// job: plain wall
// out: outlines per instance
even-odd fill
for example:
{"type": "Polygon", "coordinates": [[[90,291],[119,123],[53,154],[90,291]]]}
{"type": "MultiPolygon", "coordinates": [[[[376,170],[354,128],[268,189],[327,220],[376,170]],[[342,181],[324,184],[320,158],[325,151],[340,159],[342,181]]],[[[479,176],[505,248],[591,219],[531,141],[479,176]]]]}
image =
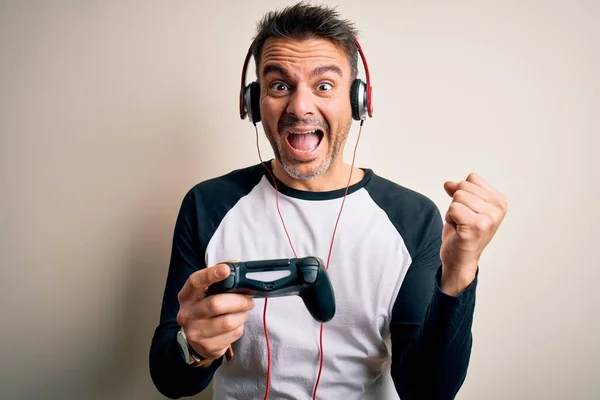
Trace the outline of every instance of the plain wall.
{"type": "MultiPolygon", "coordinates": [[[[185,192],[197,182],[257,162],[254,127],[238,118],[237,104],[241,66],[258,19],[268,10],[292,3],[277,1],[23,1],[13,0],[0,5],[0,132],[1,136],[0,239],[0,397],[8,399],[161,399],[148,374],[148,348],[158,316],[167,269],[174,221],[185,192]]],[[[596,291],[600,282],[598,248],[600,88],[600,2],[590,1],[372,1],[344,0],[338,9],[358,26],[372,77],[375,117],[364,124],[356,163],[431,197],[443,213],[450,202],[442,187],[444,180],[461,180],[474,170],[508,196],[509,214],[482,259],[474,329],[474,344],[469,374],[458,399],[591,399],[600,397],[600,315],[596,291]]],[[[358,125],[354,125],[346,152],[348,161],[357,135],[358,125]]],[[[265,159],[272,155],[261,129],[261,150],[265,159]]]]}

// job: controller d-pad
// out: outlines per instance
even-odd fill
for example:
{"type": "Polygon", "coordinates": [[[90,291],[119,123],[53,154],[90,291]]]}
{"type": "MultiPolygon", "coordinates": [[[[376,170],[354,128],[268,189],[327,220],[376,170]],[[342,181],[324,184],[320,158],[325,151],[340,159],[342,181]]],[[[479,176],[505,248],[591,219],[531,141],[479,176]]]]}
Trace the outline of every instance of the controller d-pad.
{"type": "Polygon", "coordinates": [[[234,287],[235,283],[236,273],[234,269],[231,269],[230,275],[224,280],[223,281],[223,287],[226,289],[231,289],[234,287]]]}

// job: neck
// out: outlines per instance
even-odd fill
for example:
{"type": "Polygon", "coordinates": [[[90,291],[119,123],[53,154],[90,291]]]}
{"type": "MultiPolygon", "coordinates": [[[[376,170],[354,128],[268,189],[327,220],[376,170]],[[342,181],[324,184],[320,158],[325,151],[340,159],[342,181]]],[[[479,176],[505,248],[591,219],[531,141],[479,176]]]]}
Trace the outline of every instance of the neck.
{"type": "Polygon", "coordinates": [[[317,192],[322,192],[343,189],[348,185],[348,180],[352,170],[352,176],[349,184],[352,185],[363,179],[364,175],[364,171],[358,168],[352,166],[344,162],[337,163],[329,168],[326,173],[316,178],[299,180],[291,177],[287,174],[279,162],[274,158],[271,163],[274,175],[287,186],[297,190],[301,190],[317,192]]]}

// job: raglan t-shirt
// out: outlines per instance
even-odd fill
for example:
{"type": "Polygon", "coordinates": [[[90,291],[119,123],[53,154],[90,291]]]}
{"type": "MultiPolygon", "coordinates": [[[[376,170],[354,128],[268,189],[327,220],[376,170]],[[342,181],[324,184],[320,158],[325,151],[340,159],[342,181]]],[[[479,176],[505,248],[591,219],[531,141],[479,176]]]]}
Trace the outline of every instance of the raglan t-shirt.
{"type": "MultiPolygon", "coordinates": [[[[462,385],[466,376],[472,341],[471,331],[477,279],[458,296],[448,296],[440,290],[442,217],[436,205],[426,196],[388,180],[365,168],[363,180],[347,188],[325,192],[307,192],[288,187],[272,176],[270,162],[243,168],[197,184],[185,194],[175,225],[172,250],[159,323],[154,334],[150,352],[150,372],[157,389],[169,398],[196,395],[212,382],[214,400],[263,399],[266,387],[268,352],[263,321],[264,299],[255,299],[255,308],[248,313],[243,336],[232,345],[235,355],[231,361],[221,358],[207,368],[194,368],[185,364],[176,342],[178,302],[177,294],[191,273],[226,260],[256,260],[316,256],[328,263],[327,273],[335,296],[336,311],[333,319],[323,325],[322,343],[323,361],[316,397],[320,399],[452,399],[462,385]],[[332,247],[332,238],[338,215],[339,219],[332,247]]],[[[299,295],[268,299],[266,311],[266,326],[270,347],[269,399],[311,399],[320,365],[320,323],[313,319],[299,295]]]]}

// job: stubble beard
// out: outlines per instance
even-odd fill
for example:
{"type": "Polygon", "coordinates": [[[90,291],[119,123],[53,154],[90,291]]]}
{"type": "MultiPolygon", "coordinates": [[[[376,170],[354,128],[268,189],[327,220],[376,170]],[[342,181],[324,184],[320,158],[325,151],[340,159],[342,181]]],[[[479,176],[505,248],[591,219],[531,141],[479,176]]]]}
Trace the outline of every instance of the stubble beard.
{"type": "Polygon", "coordinates": [[[309,170],[302,170],[297,168],[298,164],[306,164],[313,161],[296,160],[296,159],[290,161],[281,156],[285,153],[285,148],[287,145],[286,140],[282,135],[277,140],[275,136],[280,134],[278,132],[274,135],[267,126],[263,127],[273,150],[274,155],[286,173],[292,178],[298,180],[304,180],[318,178],[327,172],[342,150],[343,144],[349,134],[351,123],[351,119],[340,125],[336,134],[328,136],[329,148],[325,159],[317,166],[309,170]]]}

